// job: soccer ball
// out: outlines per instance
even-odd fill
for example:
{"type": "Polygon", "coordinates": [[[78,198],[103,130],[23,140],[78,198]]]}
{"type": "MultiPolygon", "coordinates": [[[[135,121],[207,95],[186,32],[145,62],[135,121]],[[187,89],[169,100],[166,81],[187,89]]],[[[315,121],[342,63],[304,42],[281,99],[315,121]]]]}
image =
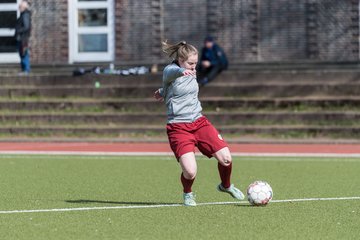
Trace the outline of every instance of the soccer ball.
{"type": "Polygon", "coordinates": [[[267,182],[263,181],[255,181],[248,186],[247,191],[248,200],[252,205],[261,206],[267,205],[269,203],[273,196],[273,192],[271,187],[267,182]]]}

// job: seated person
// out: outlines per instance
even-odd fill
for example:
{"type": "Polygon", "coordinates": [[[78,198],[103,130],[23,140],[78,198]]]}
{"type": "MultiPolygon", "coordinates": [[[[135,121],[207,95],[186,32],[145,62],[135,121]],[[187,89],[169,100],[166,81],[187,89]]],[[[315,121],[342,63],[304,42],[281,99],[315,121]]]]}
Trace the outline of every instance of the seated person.
{"type": "Polygon", "coordinates": [[[205,37],[204,44],[199,61],[199,64],[197,68],[198,76],[198,82],[202,87],[214,79],[217,75],[228,67],[228,61],[223,49],[216,44],[211,36],[205,37]]]}

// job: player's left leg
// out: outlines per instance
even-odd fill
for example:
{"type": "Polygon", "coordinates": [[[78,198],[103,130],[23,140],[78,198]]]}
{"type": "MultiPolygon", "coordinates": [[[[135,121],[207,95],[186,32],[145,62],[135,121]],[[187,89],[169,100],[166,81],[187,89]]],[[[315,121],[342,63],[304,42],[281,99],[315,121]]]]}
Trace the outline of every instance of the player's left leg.
{"type": "Polygon", "coordinates": [[[232,159],[229,148],[228,147],[224,147],[212,155],[218,160],[218,169],[221,180],[221,182],[222,186],[226,188],[230,187],[231,183],[230,178],[231,178],[232,166],[232,159]]]}
{"type": "Polygon", "coordinates": [[[207,157],[215,157],[218,161],[218,169],[221,180],[221,182],[218,186],[219,191],[228,193],[235,198],[240,200],[244,199],[243,193],[238,189],[234,187],[230,180],[231,176],[232,168],[232,159],[230,151],[227,144],[214,126],[210,122],[206,117],[203,117],[198,120],[198,128],[195,134],[198,149],[207,157]]]}
{"type": "Polygon", "coordinates": [[[231,183],[232,161],[232,159],[230,151],[228,147],[224,147],[212,155],[218,160],[218,169],[221,180],[221,182],[218,186],[217,188],[219,191],[228,193],[234,198],[239,200],[243,200],[245,197],[243,193],[232,184],[231,183]]]}

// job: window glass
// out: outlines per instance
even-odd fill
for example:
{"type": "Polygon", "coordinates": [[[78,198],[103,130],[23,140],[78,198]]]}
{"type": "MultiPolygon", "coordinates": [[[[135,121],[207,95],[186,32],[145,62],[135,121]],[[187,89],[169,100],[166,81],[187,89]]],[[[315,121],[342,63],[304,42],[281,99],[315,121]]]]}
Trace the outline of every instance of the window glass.
{"type": "Polygon", "coordinates": [[[6,53],[17,52],[17,48],[16,41],[14,37],[6,37],[0,36],[0,53],[6,53]]]}
{"type": "Polygon", "coordinates": [[[0,4],[3,3],[17,3],[17,0],[0,0],[0,4]]]}
{"type": "Polygon", "coordinates": [[[17,12],[15,11],[5,11],[1,12],[0,10],[0,28],[15,28],[15,26],[17,18],[17,12]]]}
{"type": "Polygon", "coordinates": [[[107,52],[108,48],[107,39],[107,34],[79,34],[79,52],[107,52]]]}
{"type": "Polygon", "coordinates": [[[107,9],[79,9],[78,12],[78,16],[79,26],[107,26],[107,9]]]}

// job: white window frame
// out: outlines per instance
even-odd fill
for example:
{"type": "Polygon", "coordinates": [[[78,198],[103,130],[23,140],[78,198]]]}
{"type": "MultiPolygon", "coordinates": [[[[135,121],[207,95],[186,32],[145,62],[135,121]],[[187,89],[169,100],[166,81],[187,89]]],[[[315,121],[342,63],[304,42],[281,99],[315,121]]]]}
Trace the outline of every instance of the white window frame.
{"type": "MultiPolygon", "coordinates": [[[[0,63],[18,63],[20,62],[20,58],[18,53],[17,52],[15,53],[0,53],[0,63]]],[[[1,12],[10,11],[15,11],[17,12],[17,16],[18,18],[20,14],[18,10],[18,5],[20,1],[21,0],[17,0],[16,3],[8,3],[0,4],[1,12]]],[[[0,28],[0,36],[5,37],[10,36],[14,36],[15,32],[15,29],[5,28],[0,28]]]]}
{"type": "Polygon", "coordinates": [[[114,60],[115,51],[114,50],[115,43],[114,42],[114,0],[100,1],[84,2],[80,2],[77,0],[68,0],[69,32],[69,63],[80,62],[110,62],[114,60]],[[78,34],[98,34],[100,33],[107,34],[107,45],[108,47],[107,52],[86,52],[86,53],[78,51],[78,34]],[[108,8],[107,21],[107,26],[91,27],[78,27],[78,9],[98,9],[100,8],[108,8]]]}

